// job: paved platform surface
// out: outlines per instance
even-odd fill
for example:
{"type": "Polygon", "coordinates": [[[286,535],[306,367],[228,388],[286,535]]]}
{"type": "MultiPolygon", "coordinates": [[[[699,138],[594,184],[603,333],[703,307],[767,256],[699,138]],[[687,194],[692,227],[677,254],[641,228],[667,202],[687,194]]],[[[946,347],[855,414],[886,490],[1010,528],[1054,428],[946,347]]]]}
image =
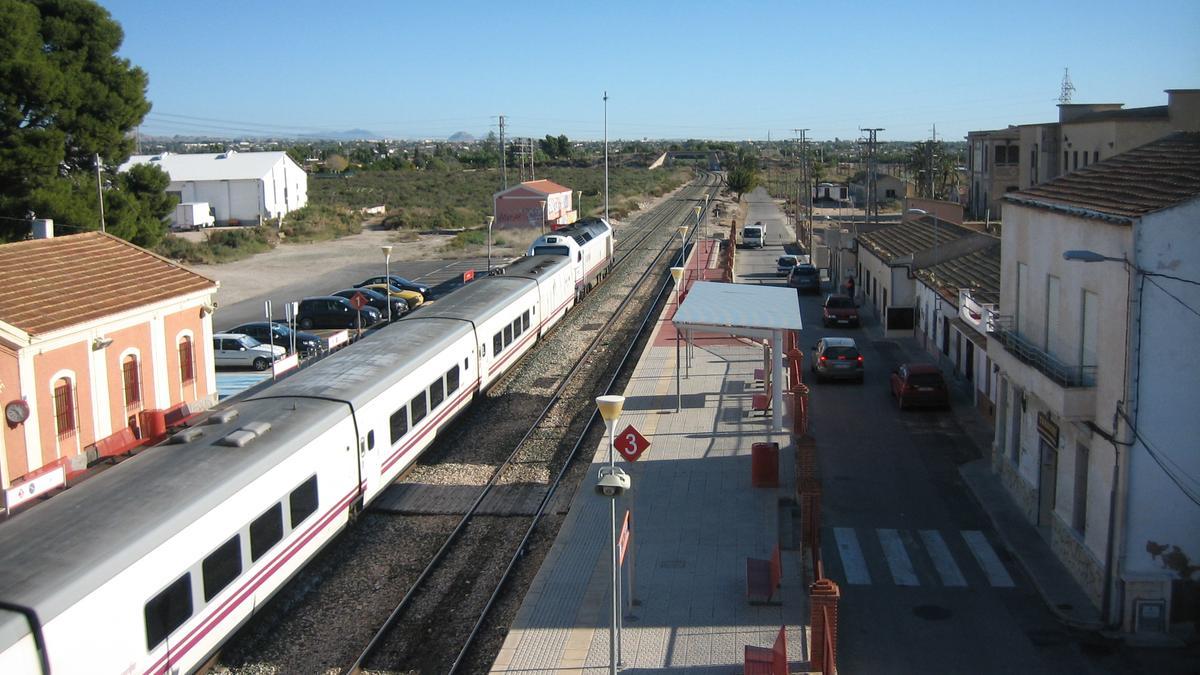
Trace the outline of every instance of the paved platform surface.
{"type": "MultiPolygon", "coordinates": [[[[649,451],[635,464],[617,461],[632,476],[632,490],[618,502],[618,513],[632,512],[634,536],[626,565],[633,568],[632,596],[638,604],[625,610],[621,643],[623,665],[626,672],[742,673],[744,645],[770,647],[781,624],[788,627],[788,657],[794,670],[803,670],[808,658],[808,598],[800,576],[798,514],[790,500],[795,493],[793,450],[788,433],[771,434],[769,417],[751,413],[752,396],[762,388],[753,381],[754,369],[762,365],[762,349],[745,342],[698,343],[692,350],[689,378],[683,380],[681,412],[675,411],[675,347],[652,338],[630,381],[618,431],[631,423],[652,443],[649,451]],[[751,606],[745,598],[746,557],[768,558],[777,542],[783,551],[782,605],[751,606]],[[780,488],[754,488],[751,483],[751,445],[767,440],[780,443],[780,488]]],[[[577,492],[558,537],[535,579],[492,668],[493,673],[604,673],[608,667],[611,557],[609,501],[584,486],[577,492]]],[[[608,461],[607,442],[596,449],[591,474],[608,461]]]]}

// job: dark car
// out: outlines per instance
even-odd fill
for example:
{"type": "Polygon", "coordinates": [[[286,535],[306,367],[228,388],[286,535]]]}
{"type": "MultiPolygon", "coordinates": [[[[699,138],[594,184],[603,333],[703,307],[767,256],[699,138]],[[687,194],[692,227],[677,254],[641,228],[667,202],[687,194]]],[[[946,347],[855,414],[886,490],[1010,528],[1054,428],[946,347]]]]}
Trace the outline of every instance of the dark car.
{"type": "MultiPolygon", "coordinates": [[[[380,311],[385,318],[388,316],[388,308],[389,300],[380,292],[366,288],[352,288],[339,291],[331,295],[351,299],[356,294],[361,293],[367,300],[367,305],[380,311]]],[[[400,298],[392,298],[390,302],[391,306],[391,320],[399,319],[409,311],[409,307],[406,301],[400,298]]]]}
{"type": "Polygon", "coordinates": [[[945,381],[939,369],[935,365],[919,363],[906,363],[897,367],[891,374],[891,393],[897,400],[900,410],[912,406],[932,406],[945,408],[949,406],[949,392],[945,381]]]}
{"type": "Polygon", "coordinates": [[[856,307],[853,301],[848,295],[830,294],[826,299],[823,308],[823,322],[826,327],[841,325],[858,327],[860,322],[856,307]]]}
{"type": "Polygon", "coordinates": [[[225,332],[228,333],[244,334],[255,338],[262,343],[282,346],[291,353],[292,338],[294,332],[296,348],[303,356],[309,356],[320,352],[323,344],[319,336],[309,333],[294,331],[284,324],[261,321],[242,324],[225,332]]]}
{"type": "Polygon", "coordinates": [[[798,293],[818,293],[820,289],[820,281],[819,272],[812,264],[798,264],[792,268],[788,276],[787,282],[787,286],[797,289],[798,293]]]}
{"type": "Polygon", "coordinates": [[[862,383],[864,379],[864,359],[854,340],[847,337],[828,337],[819,339],[813,349],[814,355],[809,367],[818,382],[827,379],[851,379],[862,383]]]}
{"type": "Polygon", "coordinates": [[[304,329],[319,328],[355,328],[359,327],[366,328],[383,320],[380,311],[367,305],[361,310],[355,310],[348,299],[337,296],[322,296],[303,299],[300,303],[296,319],[299,326],[304,329]]]}
{"type": "Polygon", "coordinates": [[[405,290],[414,291],[421,294],[426,299],[433,299],[432,290],[429,286],[405,278],[397,275],[378,275],[367,279],[354,286],[359,287],[375,284],[389,283],[393,287],[399,290],[405,290]]]}

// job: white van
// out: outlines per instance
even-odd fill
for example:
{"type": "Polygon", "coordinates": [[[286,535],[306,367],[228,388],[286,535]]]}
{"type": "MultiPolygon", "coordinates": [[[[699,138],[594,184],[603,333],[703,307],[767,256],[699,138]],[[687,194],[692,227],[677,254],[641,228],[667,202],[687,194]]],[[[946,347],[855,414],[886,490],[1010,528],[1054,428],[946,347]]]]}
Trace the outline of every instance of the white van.
{"type": "Polygon", "coordinates": [[[745,248],[761,248],[765,245],[766,228],[761,222],[757,222],[753,225],[744,226],[742,234],[742,243],[745,248]]]}

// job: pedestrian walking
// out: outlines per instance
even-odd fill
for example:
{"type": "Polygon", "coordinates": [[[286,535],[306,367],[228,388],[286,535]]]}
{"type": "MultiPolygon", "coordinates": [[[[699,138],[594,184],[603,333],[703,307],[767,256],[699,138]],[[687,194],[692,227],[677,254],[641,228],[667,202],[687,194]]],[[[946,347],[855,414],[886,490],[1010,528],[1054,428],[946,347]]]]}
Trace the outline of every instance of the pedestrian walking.
{"type": "Polygon", "coordinates": [[[855,280],[853,276],[850,276],[847,281],[846,285],[848,294],[853,301],[855,297],[855,280]]]}

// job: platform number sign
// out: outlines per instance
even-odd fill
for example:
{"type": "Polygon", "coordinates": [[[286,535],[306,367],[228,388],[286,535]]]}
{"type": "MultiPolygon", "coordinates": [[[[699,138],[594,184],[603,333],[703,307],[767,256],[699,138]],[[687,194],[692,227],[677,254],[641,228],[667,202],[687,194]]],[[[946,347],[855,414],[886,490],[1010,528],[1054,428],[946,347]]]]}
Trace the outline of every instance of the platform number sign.
{"type": "Polygon", "coordinates": [[[350,304],[357,310],[362,310],[368,303],[366,296],[359,292],[356,292],[350,299],[350,304]]]}
{"type": "Polygon", "coordinates": [[[642,436],[631,424],[617,434],[614,443],[615,447],[622,457],[629,461],[636,461],[648,448],[650,444],[648,440],[642,436]]]}

